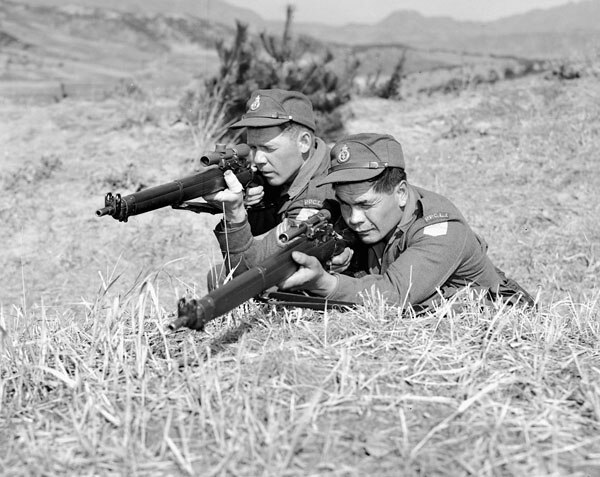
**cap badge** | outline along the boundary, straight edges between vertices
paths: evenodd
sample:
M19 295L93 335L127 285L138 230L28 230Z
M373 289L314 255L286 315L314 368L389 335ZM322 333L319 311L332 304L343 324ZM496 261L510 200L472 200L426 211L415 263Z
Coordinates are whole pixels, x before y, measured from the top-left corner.
M256 111L260 106L260 95L257 95L253 102L251 103L250 108L251 111Z
M343 163L347 162L350 158L350 152L348 147L345 143L341 148L338 154L337 158L339 163Z

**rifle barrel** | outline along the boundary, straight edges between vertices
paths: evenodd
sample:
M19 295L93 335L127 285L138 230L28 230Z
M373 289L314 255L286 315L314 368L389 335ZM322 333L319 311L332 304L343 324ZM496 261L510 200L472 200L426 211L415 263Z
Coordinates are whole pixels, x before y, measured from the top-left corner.
M292 252L299 251L316 257L322 262L330 258L334 253L339 243L338 239L333 236L329 236L324 240L316 240L307 239L294 243L282 252L272 256L260 264L244 272L222 286L214 290L199 300L192 300L186 304L185 300L181 301L178 310L179 317L169 325L170 330L175 330L182 326L198 330L202 330L209 321L228 312L271 287L279 284L293 274L299 268L292 258Z
M96 216L110 215L119 220L125 220L131 216L137 215L164 207L178 205L183 202L219 192L227 187L223 176L223 171L217 166L208 166L204 171L181 179L152 187L122 197L113 204L108 204L103 208L96 210ZM243 185L251 181L253 174L249 168L244 168L236 172L236 176Z

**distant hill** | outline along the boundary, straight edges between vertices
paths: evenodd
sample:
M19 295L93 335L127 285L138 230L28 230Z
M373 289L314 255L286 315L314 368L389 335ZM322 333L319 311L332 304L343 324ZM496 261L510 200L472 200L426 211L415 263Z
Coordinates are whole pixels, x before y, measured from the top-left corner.
M581 52L582 48L596 48L600 43L600 0L587 0L568 4L544 10L539 9L490 22L459 21L448 17L426 17L414 11L396 11L374 25L352 24L341 26L332 26L314 23L300 23L295 26L296 31L330 42L351 45L363 44L401 43L421 48L444 48L450 50L531 56L555 57Z
M561 56L580 50L590 44L597 45L600 38L600 0L584 0L546 9L538 9L488 22L459 21L449 17L426 17L414 11L398 10L376 24L351 24L340 26L333 26L322 23L294 23L295 32L311 36L321 41L350 45L363 44L406 44L420 48L437 48L529 56ZM223 0L21 0L21 3L32 5L57 6L72 4L90 7L123 11L145 16L157 14L193 17L213 23L220 23L231 28L239 20L249 24L255 30L267 29L277 30L282 28L282 22L266 21L249 8L241 8L230 4Z
M494 34L501 35L532 33L564 33L578 31L600 31L600 0L587 0L578 2L573 2L547 9L536 9L525 13L504 18L490 23L489 28Z
M154 83L177 84L189 82L193 75L213 72L218 64L214 47L216 39L231 37L234 30L232 26L209 21L201 17L183 14L141 13L96 8L92 6L69 6L33 5L3 1L0 5L0 77L6 89L9 82L18 83L21 88L28 82L58 81L68 83L100 84L134 76L138 79L146 78ZM37 3L52 3L37 0Z
M70 5L76 5L85 7L128 12L145 16L158 14L191 16L211 22L217 22L233 27L236 18L254 25L262 25L265 21L250 9L238 7L219 0L19 0L19 3L34 6L60 7Z
M276 33L282 29L282 22L268 22L249 9L236 7L222 0L48 0L3 0L0 4L0 94L18 89L43 87L47 83L74 86L80 83L86 88L96 83L100 85L129 78L155 85L180 85L188 83L193 77L213 74L219 64L214 45L217 40L232 38L236 19L249 24L254 34L266 30ZM294 33L311 36L315 45L326 44L336 52L354 53L361 59L364 76L373 73L389 74L400 57L407 51L404 72L409 73L456 67L465 64L494 67L494 55L508 55L519 61L523 58L553 58L595 49L600 43L600 0L587 0L545 10L537 10L491 22L465 22L446 17L427 17L412 11L396 11L375 25L354 24L337 27L314 23L293 23Z

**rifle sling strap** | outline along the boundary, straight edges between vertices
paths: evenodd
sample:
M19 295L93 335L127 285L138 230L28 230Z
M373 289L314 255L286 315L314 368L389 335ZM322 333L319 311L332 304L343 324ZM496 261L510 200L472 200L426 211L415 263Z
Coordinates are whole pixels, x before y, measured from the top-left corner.
M321 297L317 297L308 295L277 291L267 290L256 298L259 300L271 304L279 306L285 306L305 308L321 311L332 309L340 311L347 311L357 305L355 303L333 300L327 300Z
M186 210L197 213L207 213L215 215L223 212L223 210L207 203L187 201L177 205L172 205L172 209L182 210Z

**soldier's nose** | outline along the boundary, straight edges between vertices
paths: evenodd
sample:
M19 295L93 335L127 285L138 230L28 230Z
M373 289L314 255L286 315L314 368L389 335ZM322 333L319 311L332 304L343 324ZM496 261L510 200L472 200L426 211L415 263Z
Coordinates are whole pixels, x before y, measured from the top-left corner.
M352 225L359 225L362 221L362 217L360 213L358 211L354 210L351 214L349 218L349 224Z

